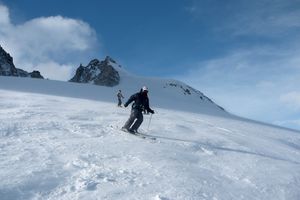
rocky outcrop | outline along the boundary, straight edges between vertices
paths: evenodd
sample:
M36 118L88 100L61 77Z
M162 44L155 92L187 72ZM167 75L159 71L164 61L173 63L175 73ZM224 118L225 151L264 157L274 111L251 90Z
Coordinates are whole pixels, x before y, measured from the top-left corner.
M39 71L34 71L30 73L29 73L24 70L16 68L13 62L13 58L11 57L9 53L7 53L0 45L0 76L9 76L24 77L39 78L43 79L43 77L40 73Z
M14 66L13 59L0 45L0 75L3 76L18 76L18 71L16 67Z
M30 73L29 72L29 76L32 78L35 78L44 79L44 78L40 73L39 71L34 71Z
M115 68L116 67L120 67L113 59L108 56L107 56L104 61L100 61L97 59L93 59L87 66L83 66L82 64L77 68L76 73L73 78L68 81L72 82L85 83L90 83L103 86L107 86L112 87L118 85L120 81L120 76L118 72Z

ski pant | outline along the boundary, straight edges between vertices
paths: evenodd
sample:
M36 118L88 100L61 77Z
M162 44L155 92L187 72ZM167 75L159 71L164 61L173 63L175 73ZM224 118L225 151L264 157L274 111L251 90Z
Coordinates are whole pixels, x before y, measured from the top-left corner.
M122 103L121 98L118 98L118 106L121 106Z
M132 109L131 112L131 114L129 118L125 124L124 127L125 128L128 130L138 131L136 130L139 128L143 121L143 115L141 110L136 109Z

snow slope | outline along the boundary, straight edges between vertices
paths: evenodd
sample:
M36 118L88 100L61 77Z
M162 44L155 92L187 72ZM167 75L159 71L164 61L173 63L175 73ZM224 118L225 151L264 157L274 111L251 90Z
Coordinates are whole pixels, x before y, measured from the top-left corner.
M175 110L176 106L185 109L174 102L170 106L174 110L156 107L155 103L151 102L156 112L153 116L148 132L148 124L150 117L146 115L140 131L156 137L157 141L147 140L119 131L129 116L130 108L118 108L114 102L110 102L114 97L115 93L102 87L101 93L89 93L100 86L76 84L57 82L23 79L0 78L0 167L0 200L23 199L40 199L57 200L82 199L165 200L232 199L300 199L300 136L299 132L253 122L226 115L210 106L213 114L208 114ZM159 103L160 99L150 92L151 97ZM83 95L91 100L75 98ZM30 92L42 92L50 94L39 94Z
M106 87L89 84L58 81L47 80L29 79L10 77L6 77L0 76L0 89L23 91L37 93L50 94L54 95L89 99L92 100L99 100L109 102L117 102L116 94L120 88L126 101L132 94L138 92L145 84L149 89L150 103L155 106L163 108L187 111L198 113L204 113L224 116L228 116L229 114L200 92L188 87L188 86L181 82L174 80L155 78L149 78L134 76L119 68L119 72L121 77L121 81L119 85L114 87ZM184 89L188 89L191 94L185 94Z

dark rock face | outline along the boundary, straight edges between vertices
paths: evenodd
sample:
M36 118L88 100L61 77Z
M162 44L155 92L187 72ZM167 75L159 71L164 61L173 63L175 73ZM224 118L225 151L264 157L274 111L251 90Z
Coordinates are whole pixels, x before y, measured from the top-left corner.
M11 57L9 53L7 53L0 45L0 76L9 76L24 77L39 78L43 79L43 75L42 77L39 71L34 71L30 73L27 72L21 69L16 68L13 62L13 58Z
M39 71L34 71L30 73L29 74L31 78L35 78L44 79L44 78L40 73Z
M14 65L13 60L13 59L0 45L0 75L5 76L18 76L18 71Z
M106 86L112 87L118 85L120 80L120 77L118 71L113 67L119 67L115 61L109 57L107 56L104 61L100 61L96 59L93 59L85 68L82 64L77 68L76 73L73 78L69 80L70 82L87 83L92 83L97 85Z

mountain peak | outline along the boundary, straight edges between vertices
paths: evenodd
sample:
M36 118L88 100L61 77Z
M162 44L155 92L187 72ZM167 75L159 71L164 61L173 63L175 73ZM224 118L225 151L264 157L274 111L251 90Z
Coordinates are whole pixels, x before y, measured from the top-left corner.
M82 64L77 68L76 73L73 78L69 80L70 82L87 83L92 83L98 85L111 87L119 84L120 78L120 76L118 72L114 67L118 67L119 66L111 57L107 56L104 61L100 61L96 59L91 60L87 66L83 66Z
M89 62L88 66L91 67L97 66L100 65L100 61L97 59L93 59ZM83 66L82 63L81 66Z
M0 46L0 75L3 76L11 76L24 77L39 78L43 79L43 77L40 73L39 71L34 71L30 73L24 70L16 68L13 62L13 58L11 57L9 53L8 53L3 49L1 45Z
M120 66L114 59L109 56L106 56L104 61L106 64L116 68L121 68L121 64Z
M105 59L106 62L111 62L116 64L116 61L109 56L106 56Z
M13 62L13 58L11 57L9 53L8 53L3 49L1 45L0 46L0 75L7 76L17 76L17 70Z

